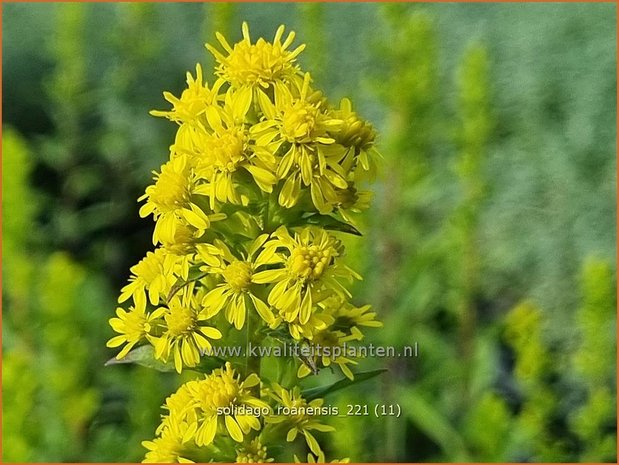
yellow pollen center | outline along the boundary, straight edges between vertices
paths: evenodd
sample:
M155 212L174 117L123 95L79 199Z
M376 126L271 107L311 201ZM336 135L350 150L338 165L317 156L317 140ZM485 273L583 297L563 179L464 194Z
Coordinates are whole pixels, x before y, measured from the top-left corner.
M132 270L135 275L148 284L152 283L161 273L162 269L161 262L159 256L153 253L154 254L147 254L147 257L140 261Z
M244 41L235 45L233 51L220 68L220 73L235 85L241 85L248 84L253 85L259 83L271 83L284 76L293 72L294 66L288 56L291 53L283 49L280 45L269 43L260 38L255 45Z
M282 118L281 132L284 138L289 142L295 142L299 143L310 142L312 133L316 123L317 110L314 106L303 101L297 101L286 109L283 113Z
M172 312L164 317L170 334L175 337L181 336L194 328L195 322L195 316L190 308L180 307L181 306L173 308Z
M296 276L307 279L313 280L318 279L329 265L332 257L332 250L329 248L322 250L316 245L310 246L302 246L295 249L292 253L290 259L290 269Z
M220 375L211 376L201 382L201 388L199 396L201 407L206 413L215 413L218 407L226 407L232 404L236 399L240 390L239 382L230 374L225 372Z
M187 180L186 175L170 170L163 170L158 177L156 182L152 190L149 194L151 201L156 205L159 210L164 212L176 209L185 205L187 202L189 195L187 187Z
M306 412L308 405L306 400L302 398L297 398L291 400L289 407L290 407L291 412ZM301 424L299 423L307 422L309 419L307 415L303 413L298 413L294 415L290 415L290 421L296 424Z
M249 263L241 261L235 261L226 267L222 274L225 280L233 290L238 291L246 290L251 283L252 269Z
M206 148L205 153L207 159L207 163L211 164L220 171L231 172L235 171L237 166L244 158L244 141L243 136L235 131L231 131L216 137L211 138Z
M141 313L133 311L128 313L126 319L124 320L125 330L125 336L129 342L138 341L146 334L150 331L151 328L149 323L148 323L145 315Z

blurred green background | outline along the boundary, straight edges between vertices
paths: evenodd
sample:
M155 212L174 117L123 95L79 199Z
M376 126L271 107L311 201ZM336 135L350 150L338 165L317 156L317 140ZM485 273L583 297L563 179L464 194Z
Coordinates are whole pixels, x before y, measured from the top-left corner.
M181 92L187 70L214 64L202 45L219 30L232 41L240 38L240 22L248 20L253 37L271 38L279 23L291 28L308 47L299 60L333 101L350 96L362 116L376 123L385 160L361 240L350 240L350 260L366 279L355 288L358 303L371 302L386 326L370 336L370 342L398 346L419 343L419 357L365 360L362 368L387 367L390 373L327 399L330 404L365 403L400 404L402 416L330 418L338 430L326 447L327 458L349 457L354 461L616 461L616 6L612 4L101 4L10 4L3 4L2 275L3 280L2 461L140 461L144 454L139 441L152 438L164 398L180 384L177 376L134 366L102 367L114 353L105 347L117 295L132 266L151 248L152 220L139 218L137 199L168 154L175 126L147 115L149 110L166 108L161 91Z

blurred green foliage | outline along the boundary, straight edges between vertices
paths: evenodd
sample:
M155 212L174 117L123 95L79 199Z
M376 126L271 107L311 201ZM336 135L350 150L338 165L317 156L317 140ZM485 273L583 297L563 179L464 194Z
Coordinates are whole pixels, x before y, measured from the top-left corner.
M166 107L160 92L180 93L186 72L200 62L213 66L201 43L214 41L214 30L238 40L241 20L248 20L253 37L270 38L282 22L309 45L301 57L333 99L351 94L360 114L377 123L384 160L373 209L362 228L372 247L352 247L348 252L367 278L355 291L374 306L386 325L369 342L400 347L418 342L420 357L368 360L367 364L390 369L388 374L326 400L345 410L346 403L401 404L402 417L332 417L338 432L326 456L348 456L357 461L616 461L616 291L615 287L616 149L616 6L612 4L147 4L13 4L3 6L3 187L3 461L137 461L144 455L139 441L152 437L163 399L179 385L177 376L133 366L102 367L111 354L104 346L117 294L131 266L150 249L151 222L138 218L136 200L167 155L173 127L146 115L149 109Z

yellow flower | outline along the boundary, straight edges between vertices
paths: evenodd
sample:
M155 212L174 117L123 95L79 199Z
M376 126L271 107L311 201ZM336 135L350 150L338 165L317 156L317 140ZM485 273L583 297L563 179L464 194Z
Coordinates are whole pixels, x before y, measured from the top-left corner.
M334 318L330 315L326 313L316 312L312 312L310 318L305 323L301 323L299 314L294 320L287 322L289 331L292 337L297 340L305 339L312 340L317 332L324 330L334 323ZM271 326L277 327L280 321L275 321L277 322Z
M354 225L355 223L354 219L351 213L359 213L369 208L370 203L372 196L372 192L368 191L358 191L352 184L346 189L337 189L336 194L337 199L334 203L333 206L346 222Z
M172 354L175 368L180 374L183 366L194 367L199 363L201 355L212 349L209 339L219 339L223 336L218 329L204 324L207 317L204 313L200 313L196 310L193 295L194 283L190 283L177 294L173 296L167 307L158 308L159 313L163 318L164 322L159 324L164 333L158 337L149 338L155 349L155 358L167 361Z
M280 180L285 180L278 198L280 205L290 208L296 204L301 194L301 186L309 186L312 202L321 213L329 213L337 200L336 189L345 189L349 186L346 180L347 174L339 163L345 154L343 147L335 144L328 132L337 130L343 122L335 117L327 110L321 107L324 100L315 98L315 94L310 94L309 89L310 76L306 73L299 97L295 96L288 87L280 84L275 85L274 103L262 91L258 95L258 100L266 120L253 126L251 132L257 146L276 154L282 149L284 153L279 162L276 174Z
M311 316L313 307L320 291L334 292L340 295L350 297L350 292L341 284L340 279L362 279L359 275L337 260L343 250L341 243L333 236L320 228L308 227L303 229L292 238L285 227L281 227L273 234L273 238L264 245L265 255L275 255L285 267L261 271L255 274L253 280L257 283L275 283L269 294L268 303L280 310L285 321L292 322L298 317L301 324L307 323ZM275 252L283 248L285 252ZM269 257L272 263L276 260Z
M252 285L256 282L254 278L255 271L258 267L273 263L276 258L273 253L262 253L255 257L269 236L265 234L258 237L250 246L248 252L240 257L235 256L224 243L218 240L213 244L199 244L198 249L198 255L206 264L199 269L210 274L218 275L224 279L221 283L207 293L202 301L206 314L210 317L218 313L221 309L225 307L225 318L238 329L243 328L246 318L248 304L250 300L253 307L264 321L270 325L276 320L269 306L252 292Z
M248 414L238 413L241 408L270 410L268 404L252 395L250 389L260 384L260 380L257 375L252 373L243 382L227 362L224 368L216 369L204 379L192 381L186 384L188 392L192 398L192 404L186 407L186 411L194 410L197 419L195 425L195 443L199 446L205 446L212 443L219 425L225 426L225 430L234 441L243 442L243 436L249 434L251 430L260 430L261 426L258 416ZM218 415L218 409L226 409L230 409Z
M178 155L161 167L161 173L154 172L156 181L154 185L147 187L144 195L140 197L138 201L146 199L146 203L140 208L139 215L144 218L152 213L156 221L153 236L153 243L170 243L174 241L176 230L180 225L188 225L194 227L199 235L207 229L212 221L218 221L226 218L225 214L219 213L206 214L194 200L195 195L207 195L209 192L206 185L196 185L192 179L191 168L185 155Z
M302 45L291 51L287 50L295 38L295 32L290 32L282 44L281 40L285 29L282 25L277 30L272 44L261 38L252 45L247 22L242 25L243 40L231 47L223 36L217 32L216 36L227 56L223 54L211 45L206 44L206 48L213 54L218 64L216 74L229 83L234 87L267 88L275 82L293 82L299 73L299 67L295 64L296 58L306 46Z
M310 431L329 432L336 430L331 426L325 425L321 423L317 420L318 415L312 414L321 408L324 402L324 399L317 399L307 402L301 395L300 389L298 386L289 391L275 383L270 394L281 406L290 410L283 410L290 415L276 415L268 417L264 420L268 423L276 424L283 423L290 427L286 438L288 442L294 441L299 434L304 436L311 451L315 454L320 454L322 451L316 439Z
M267 447L262 445L259 438L255 438L248 444L237 449L236 463L269 463L275 460L272 458L268 458Z
M352 334L361 334L359 326L370 327L382 327L384 324L376 319L376 312L370 311L372 306L368 305L360 307L356 307L347 302L344 302L331 313L335 319L334 327L338 329L345 330Z
M374 145L376 137L376 132L370 123L360 118L352 109L352 104L349 99L345 98L340 101L340 109L333 112L334 117L339 118L343 123L337 130L331 133L337 143L347 148L346 155L341 163L346 172L352 173L363 172L368 172L371 178L375 174L376 168L375 158L380 156ZM361 179L359 176L354 176L352 180L357 181Z
M333 460L329 462L327 462L324 454L321 450L321 452L315 456L309 452L307 455L307 463L350 463L350 458L338 459ZM303 463L295 454L294 456L295 463Z
M133 297L136 307L146 307L146 293L148 293L149 302L153 305L158 305L160 300L165 301L166 297L177 280L175 273L177 266L177 257L160 248L152 252L147 252L147 256L137 264L130 268L132 274L127 285L122 288L118 302L121 303Z
M249 144L249 136L245 125L247 112L251 102L251 91L242 89L238 91L229 90L226 94L223 108L215 105L208 107L205 114L208 125L201 125L188 132L188 137L179 141L175 146L175 150L190 153L197 179L205 180L209 185L201 191L209 194L212 209L215 201L242 204L238 186L243 184L240 176L245 171L249 173L262 191L270 192L277 179L274 173L275 159L271 154L263 150L253 151Z
M187 421L182 420L174 414L165 418L158 430L159 436L151 441L143 441L141 445L148 450L142 463L195 463L184 456L189 446L188 444L187 433L190 427Z
M165 99L173 105L173 109L170 111L151 110L150 114L158 117L164 117L172 121L180 123L189 123L194 122L197 118L203 114L207 106L215 102L222 83L217 81L213 88L209 89L207 84L203 84L202 68L198 63L196 66L196 79L188 72L187 75L187 88L182 93L179 99L169 92L163 93Z
M161 316L161 312L156 311L150 314L145 311L145 302L140 300L141 304L130 307L128 312L120 307L116 309L117 318L110 318L109 323L114 331L120 334L111 338L107 343L107 347L114 348L126 344L115 358L120 359L124 358L133 347L140 342L146 339L151 332L154 326L154 321Z
M353 373L347 365L350 364L356 365L357 362L347 357L343 350L345 343L350 341L359 339L359 334L354 333L347 335L340 331L329 329L325 329L313 335L312 345L318 354L313 357L315 367L328 367L333 363L338 365L344 375L351 380L354 379ZM297 376L302 378L313 372L306 364L301 364L297 372ZM337 354L334 350L338 350Z

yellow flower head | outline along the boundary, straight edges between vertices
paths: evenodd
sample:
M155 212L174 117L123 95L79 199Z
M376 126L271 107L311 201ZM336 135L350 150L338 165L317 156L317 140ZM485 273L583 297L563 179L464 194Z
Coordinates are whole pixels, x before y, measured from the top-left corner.
M356 365L357 363L346 356L343 352L344 343L359 339L359 334L357 333L347 335L340 331L334 330L329 328L318 332L313 335L312 344L319 353L313 357L315 366L320 368L323 367L329 367L333 363L337 365L345 376L350 379L354 379L353 373L347 365L351 364ZM305 364L301 364L297 372L297 376L301 378L308 375L313 372L310 367Z
M307 463L350 463L350 458L337 459L327 462L324 454L321 450L321 452L315 456L311 453L307 454ZM304 463L295 455L294 457L295 463Z
M159 248L152 252L147 252L147 256L129 270L132 274L127 285L122 288L118 302L121 303L132 297L137 307L145 308L146 304L146 293L148 293L149 302L153 305L158 305L161 300L165 300L167 295L176 281L177 261L178 257L168 253L163 249Z
M187 390L192 398L192 403L184 409L188 412L193 411L196 417L195 428L195 443L199 446L205 446L212 443L219 425L225 426L225 430L235 442L242 442L244 435L249 434L251 430L260 430L261 426L259 417L250 414L238 413L243 406L249 409L269 409L268 404L252 395L251 388L260 385L260 380L256 374L249 375L243 382L232 368L228 362L224 368L216 369L204 379L187 382ZM226 408L231 410L224 410L222 414L218 414L218 410Z
M251 128L252 137L256 140L256 145L274 154L285 151L279 160L276 174L279 179L286 179L279 194L279 204L289 209L296 204L301 194L302 186L309 186L312 200L320 212L327 213L332 210L332 203L336 202L336 189L347 189L346 173L338 163L345 153L341 146L331 146L335 141L328 133L341 127L342 121L336 118L326 109L322 107L324 101L309 90L310 75L306 72L299 97L289 87L279 84L275 86L275 95L273 103L263 92L259 92L259 102L266 119Z
M352 104L349 99L345 98L340 101L340 109L334 112L334 116L341 120L342 124L339 129L332 134L336 142L346 147L352 147L362 151L368 151L373 147L376 137L376 132L370 123L360 118L352 109Z
M213 54L218 64L216 73L223 79L235 87L249 86L254 87L258 86L266 88L276 82L290 82L299 72L299 67L295 64L296 58L304 49L306 45L301 45L291 51L287 49L295 39L295 32L290 32L282 44L281 40L285 29L282 25L277 30L273 42L270 43L261 38L252 45L247 22L242 25L243 40L232 47L221 34L217 33L216 36L227 56L209 44L206 44L207 49Z
M300 320L300 314L293 321L287 321L289 331L292 337L297 340L305 339L312 340L317 332L324 330L333 324L334 318L327 313L321 312L312 312L310 317L304 324ZM272 326L278 326L279 321L278 321ZM280 315L277 320L283 319Z
M110 325L119 335L111 338L107 343L107 347L115 348L125 344L123 348L116 357L118 360L124 358L131 349L137 344L147 338L150 334L154 327L154 322L160 315L155 312L150 314L145 311L145 302L141 302L141 305L137 305L129 308L129 312L119 307L116 310L117 317L109 320Z
M360 333L359 326L368 327L382 327L384 324L376 319L377 314L371 310L371 306L367 305L360 307L356 307L347 302L344 302L331 313L335 319L334 327L350 333Z
M333 292L345 296L351 296L339 280L344 279L351 280L360 276L337 260L343 250L341 243L333 236L320 228L306 227L292 238L285 227L281 227L273 234L273 238L264 245L266 253L276 252L283 267L259 272L254 276L254 283L275 283L269 294L268 302L282 312L286 321L292 322L298 317L302 325L309 321L318 293Z
M153 243L170 243L174 241L178 226L190 226L196 229L198 235L208 228L211 222L226 219L224 214L211 212L207 214L194 200L194 196L206 193L204 186L197 186L192 177L191 168L185 155L178 155L161 167L161 173L155 173L155 184L147 187L144 195L140 197L138 201L146 200L145 204L140 208L139 215L144 218L152 213L156 221L153 237Z
M207 244L198 245L198 255L205 263L201 270L213 275L219 275L223 281L206 294L202 302L206 314L210 317L218 313L224 307L226 319L238 329L242 328L246 320L247 308L251 305L265 322L270 325L275 321L275 317L267 304L252 292L255 287L254 275L257 268L274 262L276 258L273 253L258 253L269 236L265 234L260 236L251 244L247 253L240 256L234 255L222 241L215 241L215 245Z
M206 110L206 123L188 132L186 137L178 141L174 149L191 155L197 179L204 180L208 186L204 191L209 195L212 209L215 201L238 204L243 202L238 189L241 184L240 174L245 171L251 175L260 189L265 192L270 192L277 179L274 173L275 167L275 158L267 151L253 151L249 144L249 135L245 123L251 100L251 91L247 90L227 91L223 107L213 105Z
M183 457L189 447L186 437L190 427L189 423L174 415L165 418L159 430L159 436L151 441L143 441L141 445L148 450L142 463L194 463L193 461Z
M158 310L163 318L160 328L163 332L160 337L152 337L151 341L155 349L155 358L167 361L171 355L174 361L175 370L180 373L183 367L195 367L199 362L202 354L212 349L209 339L219 339L223 336L218 329L205 325L206 315L197 311L193 293L193 282L173 296L167 307L163 307Z
M286 415L274 415L266 418L266 422L274 424L284 423L289 429L286 438L288 442L294 441L299 434L304 436L309 447L314 454L318 454L322 452L318 442L310 431L328 432L336 430L331 426L322 424L318 419L320 416L315 414L324 403L324 399L317 399L307 402L302 396L299 387L295 387L291 390L287 390L275 383L270 393L277 403L286 408Z
M209 89L205 82L203 85L202 67L198 64L196 66L196 75L195 80L189 72L187 74L187 83L188 87L182 93L179 99L169 92L163 93L165 99L173 105L173 109L170 111L151 110L150 114L154 116L163 117L179 123L190 123L195 121L199 116L203 114L207 106L215 102L221 83L216 83L212 89Z
M268 458L268 452L266 446L262 445L259 438L257 438L252 440L249 444L241 446L237 450L236 463L269 463L275 460L272 458Z

